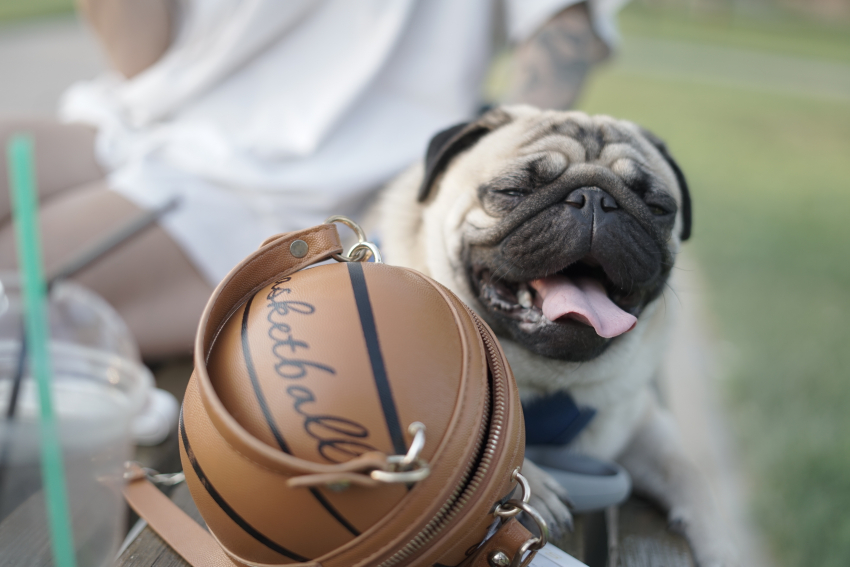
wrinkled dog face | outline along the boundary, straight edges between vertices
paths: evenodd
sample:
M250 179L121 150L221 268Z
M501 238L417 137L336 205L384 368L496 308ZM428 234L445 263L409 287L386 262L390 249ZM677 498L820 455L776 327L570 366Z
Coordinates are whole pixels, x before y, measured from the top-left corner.
M437 135L429 148L425 179L420 190L420 200L447 198L438 194L449 191L475 192L460 216L459 271L490 325L537 354L565 360L589 360L601 354L617 337L631 330L646 306L661 295L680 244L690 233L690 203L685 180L661 141L632 123L575 112L541 112L526 106L492 110L475 122L454 127Z

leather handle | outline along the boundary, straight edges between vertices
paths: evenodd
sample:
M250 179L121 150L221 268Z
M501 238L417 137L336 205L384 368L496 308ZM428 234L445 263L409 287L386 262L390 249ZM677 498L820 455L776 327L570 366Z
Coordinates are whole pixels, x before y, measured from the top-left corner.
M308 266L330 258L335 254L343 252L336 225L330 224L323 224L307 229L273 236L264 241L260 248L231 270L215 289L202 315L195 341L195 367L203 366L208 349L224 321L254 292L264 287L276 277L288 275ZM302 240L306 245L306 249L300 257L293 254L291 244L297 240Z
M310 474L334 474L366 469L384 468L387 462L384 455L379 462L374 455L363 455L358 459L345 465L327 465L301 459L272 447L247 434L226 409L213 388L206 364L208 354L224 324L234 312L259 290L276 281L342 252L342 248L336 224L323 224L307 229L273 236L266 240L259 249L246 258L228 273L212 294L202 314L195 340L194 375L205 411L213 425L226 442L239 447L243 456L275 471L290 475L294 472Z

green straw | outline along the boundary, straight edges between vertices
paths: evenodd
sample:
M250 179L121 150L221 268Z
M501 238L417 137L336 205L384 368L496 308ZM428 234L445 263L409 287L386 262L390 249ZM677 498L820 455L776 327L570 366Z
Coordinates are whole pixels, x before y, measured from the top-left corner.
M29 348L30 367L37 383L40 410L41 462L54 562L57 567L75 567L76 564L59 434L53 406L51 384L53 373L49 350L46 283L44 278L39 237L37 198L32 155L33 142L30 136L16 134L10 140L7 147L13 212L25 315L26 340Z

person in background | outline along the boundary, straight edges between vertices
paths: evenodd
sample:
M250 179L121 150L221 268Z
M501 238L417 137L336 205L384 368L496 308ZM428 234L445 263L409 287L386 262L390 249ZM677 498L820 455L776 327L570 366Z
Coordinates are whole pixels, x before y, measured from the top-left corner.
M356 215L380 186L423 155L430 136L445 127L474 117L481 104L482 86L501 37L516 46L513 77L505 101L561 109L572 107L591 67L606 57L615 41L614 16L625 0L340 0L79 0L79 6L105 49L112 70L93 80L71 86L61 104L60 121L0 121L0 142L19 131L31 132L35 140L45 259L49 269L142 212L179 197L179 207L162 218L158 225L80 273L75 279L107 299L127 322L146 361L190 353L196 326L206 300L219 279L270 235L319 224L330 214ZM5 163L0 168L0 269L14 268L15 258Z

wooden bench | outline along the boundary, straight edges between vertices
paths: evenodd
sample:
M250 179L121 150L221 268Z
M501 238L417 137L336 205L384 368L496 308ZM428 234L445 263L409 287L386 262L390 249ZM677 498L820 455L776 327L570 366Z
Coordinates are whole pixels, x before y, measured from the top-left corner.
M553 543L591 567L694 567L687 543L681 537L667 530L665 518L656 507L644 500L634 497L621 506L597 513L576 516L574 532ZM23 533L19 519L27 517L36 507L43 509L44 503L41 491L37 491L25 501L0 524L0 565L7 567L28 567L32 565L51 565L46 533L35 546L29 534ZM115 563L119 567L187 567L187 563L174 552L148 527L143 527ZM137 456L144 464L162 471L174 471L179 469L176 437L172 435L164 444L154 448L145 448L137 452ZM171 490L170 497L195 520L203 523L185 484L181 484ZM36 559L30 554L34 546L43 549ZM128 514L129 525L134 525L138 518L133 514Z
M625 505L602 512L577 516L573 533L553 543L591 567L693 567L694 563L687 544L681 537L668 531L663 514L651 504L638 498L631 498ZM37 506L44 507L40 490L26 500L0 524L0 564L4 567L29 567L33 565L51 565L48 542L45 535L39 559L21 554L24 545L32 545L15 520ZM148 527L143 527L117 560L116 567L184 567L188 565ZM181 469L176 432L172 432L171 436L159 446L137 448L135 458L145 466L164 472L174 472ZM162 366L155 369L157 385L181 398L193 368L189 360ZM170 490L170 497L195 520L203 523L184 483ZM134 526L139 518L129 511L128 526Z
M574 532L566 537L553 543L591 567L695 567L687 544L680 536L667 531L665 519L658 509L642 499L632 498L622 506L598 513L581 515L576 518ZM188 567L187 563L169 548L150 528L146 526L125 550L118 560L117 567ZM194 519L203 523L185 484L172 489L171 498Z

